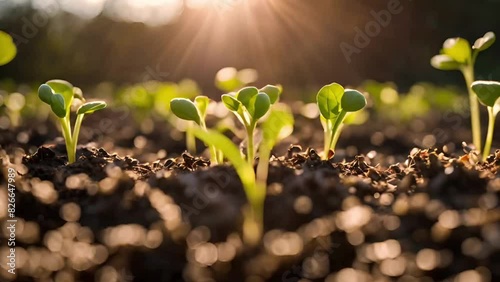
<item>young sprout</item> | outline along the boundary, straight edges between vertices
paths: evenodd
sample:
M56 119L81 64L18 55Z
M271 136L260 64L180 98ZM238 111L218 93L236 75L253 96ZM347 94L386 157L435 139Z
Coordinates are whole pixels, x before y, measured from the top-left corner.
M254 133L257 123L269 110L272 104L276 103L282 91L281 86L268 85L258 90L256 87L246 87L239 90L235 96L229 94L225 94L221 97L224 104L228 109L234 113L240 122L244 125L247 136L247 159L249 163L253 164L255 151L254 137Z
M486 159L490 153L494 130L494 125L497 114L500 112L500 82L494 81L475 81L471 86L472 90L476 93L478 98L481 103L487 107L489 116L487 136L485 142L483 154L483 159Z
M2 31L0 31L0 66L5 65L14 59L17 53L17 49L12 37L7 33Z
M431 65L435 68L441 70L460 70L464 77L469 93L469 101L470 105L473 142L478 151L481 151L481 131L480 114L478 100L476 96L470 87L475 78L474 71L474 65L479 52L486 50L495 42L496 37L493 32L487 32L484 36L476 40L471 50L470 43L465 39L459 37L455 38L450 38L445 41L441 50L441 54L434 56L431 60Z
M260 188L265 190L267 186L267 181L270 157L272 148L281 140L292 134L294 123L294 118L289 107L283 104L277 104L271 110L269 115L266 120L262 124L263 139L259 147L259 160L256 173L257 179L257 184Z
M170 108L173 114L179 118L184 120L191 121L195 122L202 130L207 131L205 120L208 106L210 99L205 96L198 96L194 98L194 102L186 98L175 98L170 101ZM222 155L218 151L215 146L209 144L209 148L211 156L211 161L216 164L218 163L222 163Z
M316 97L318 107L321 115L322 123L324 130L324 159L328 159L330 150L334 151L336 143L340 134L344 119L349 112L355 112L363 109L366 105L366 98L359 91L350 89L344 89L339 83L332 83L321 88Z
M263 215L264 201L266 193L266 187L256 185L255 173L252 165L243 158L239 149L232 141L221 133L213 130L205 130L201 128L194 128L193 132L195 136L207 144L220 150L231 163L235 169L242 183L248 201L250 205L244 212L243 236L245 241L249 244L254 245L258 243L261 237L263 229Z
M90 114L96 111L103 109L108 105L103 101L99 101L85 102L81 90L68 82L63 80L51 80L41 85L38 90L38 95L40 99L51 107L53 113L57 116L62 129L62 133L65 140L68 159L68 163L73 163L76 159L76 148L81 125L85 114ZM74 98L78 99L84 102L77 110L77 117L74 125L73 132L71 131L70 114L71 107Z

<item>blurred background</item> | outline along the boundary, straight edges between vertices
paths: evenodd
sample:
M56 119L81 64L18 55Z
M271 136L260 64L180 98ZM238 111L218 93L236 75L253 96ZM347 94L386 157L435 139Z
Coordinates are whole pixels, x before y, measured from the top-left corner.
M444 72L433 69L429 63L430 58L439 52L443 41L448 37L461 36L472 42L488 31L500 32L500 22L497 17L500 6L500 0L455 1L407 0L356 1L350 0L78 0L0 0L0 29L11 33L18 46L18 54L14 61L0 69L0 79L9 78L18 83L42 82L56 77L65 79L83 87L105 81L118 84L139 82L148 80L173 81L190 78L197 82L207 95L214 97L219 94L214 85L215 72L224 67L255 68L260 76L256 84L281 83L286 88L314 87L335 81L344 84L358 85L367 79L396 82L402 90L421 80L440 84L464 85L460 72ZM477 78L500 79L500 43L477 58ZM382 17L391 9L398 13L389 13L390 17Z

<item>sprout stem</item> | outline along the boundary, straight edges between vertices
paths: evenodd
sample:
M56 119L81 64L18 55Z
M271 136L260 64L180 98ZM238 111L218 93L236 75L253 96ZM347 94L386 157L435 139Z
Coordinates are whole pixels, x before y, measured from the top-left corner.
M476 148L480 153L481 150L481 132L480 113L478 99L476 95L473 91L471 85L474 80L474 72L473 63L470 63L465 67L461 69L466 83L469 95L470 106L471 118L471 124L473 139L473 143Z
M215 164L223 163L222 162L222 160L219 160L219 155L218 151L216 147L212 145L208 145L210 153L210 161ZM207 129L205 121L202 119L200 122L200 127L206 132L208 132ZM188 131L194 140L195 136L192 131L192 130L191 130Z
M196 141L195 137L192 132L193 123L192 122L188 122L187 128L186 131L186 147L189 153L194 154L192 155L196 154Z
M491 146L493 138L495 119L495 115L492 107L488 107L488 116L489 114L488 128L487 135L484 148L483 155L483 160L484 160L489 156L491 148Z
M75 126L73 132L72 139L72 146L71 151L73 155L74 160L76 160L76 149L80 131L81 126L84 116L84 114L78 114L75 122Z
M341 133L344 126L342 123L341 123L334 135L332 142L331 150L335 150L336 145L339 139Z
M342 110L336 120L332 128L332 132L330 137L329 146L329 151L330 149L334 150L335 149L336 141L338 138L339 137L335 138L335 135L337 135L337 132L340 128L345 117L347 113L346 111Z
M69 121L69 117L67 116L59 119L61 125L63 136L65 140L66 147L68 158L68 163L72 164L75 160L75 153L72 148L72 143L73 143Z
M255 122L251 122L249 126L246 128L247 134L247 159L249 163L253 168L254 155L255 151L254 150L254 130L256 125Z
M324 160L327 160L328 158L329 151L330 147L330 141L332 132L331 131L332 126L331 121L332 120L327 120L325 121L324 136L324 149L323 156Z

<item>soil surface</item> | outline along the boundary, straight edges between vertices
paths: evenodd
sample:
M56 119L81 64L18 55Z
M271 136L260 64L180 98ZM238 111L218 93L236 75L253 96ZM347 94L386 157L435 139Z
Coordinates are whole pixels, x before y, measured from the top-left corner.
M240 180L231 165L211 166L207 160L184 153L175 158L157 158L155 162L145 163L92 147L78 147L76 163L67 165L64 146L60 144L40 147L32 154L0 152L4 167L0 184L6 187L7 167L14 167L20 175L16 178L17 258L17 277L9 276L2 268L1 279L23 281L341 281L500 281L500 151L478 164L473 153L450 153L445 150L413 150L406 156L395 157L400 163L386 164L388 156L375 152L357 156L346 162L339 154L329 161L321 160L315 150L292 146L281 156L272 155L264 211L264 238L258 246L253 247L243 244L241 237L243 218L241 212L247 202Z

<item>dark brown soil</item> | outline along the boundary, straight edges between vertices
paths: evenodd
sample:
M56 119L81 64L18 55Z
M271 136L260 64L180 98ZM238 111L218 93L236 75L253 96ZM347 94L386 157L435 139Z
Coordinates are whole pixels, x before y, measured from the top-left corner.
M25 264L18 265L19 275L15 281L44 281L50 277L59 281L327 281L439 281L458 277L459 281L500 281L500 181L499 177L500 151L483 162L475 165L472 154L452 155L435 150L413 150L403 163L383 167L374 162L382 156L357 156L351 161L322 161L314 150L292 146L284 156L273 156L270 166L264 216L265 235L259 247L249 247L241 243L242 217L241 210L247 202L243 188L233 168L229 165L211 166L208 161L185 153L175 159L162 159L152 163L142 163L132 158L107 153L104 149L79 148L76 163L67 166L63 146L41 147L35 153L16 160L2 152L3 163L17 169L21 175L16 181L16 216L24 228L18 235L19 262L25 253ZM3 186L7 179L4 174L0 180Z

